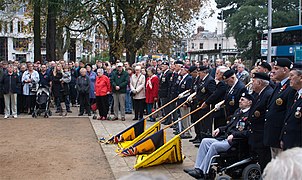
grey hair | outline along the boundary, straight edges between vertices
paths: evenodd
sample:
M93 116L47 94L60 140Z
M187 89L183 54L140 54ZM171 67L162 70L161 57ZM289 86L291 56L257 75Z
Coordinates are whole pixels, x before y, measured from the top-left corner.
M104 74L104 70L101 68L97 69L97 72L101 72L99 73Z
M229 71L229 68L225 66L218 66L217 69L219 72L223 73L227 71L228 69Z
M262 84L262 85L267 86L269 85L269 81L268 80L258 79L256 80Z
M238 64L237 67L240 67L245 68L245 65L243 64Z
M263 175L263 179L267 180L276 179L282 179L299 180L301 179L302 169L302 160L301 162L302 156L302 148L300 148L296 147L285 151L281 153L267 165L264 171Z

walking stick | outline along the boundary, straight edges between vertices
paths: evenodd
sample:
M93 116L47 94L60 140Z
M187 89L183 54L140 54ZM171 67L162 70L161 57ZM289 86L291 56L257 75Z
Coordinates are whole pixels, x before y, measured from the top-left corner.
M184 130L178 134L179 136L183 134L189 130L195 125L204 119L212 113L218 109L216 108L213 109L206 114L195 122L188 127ZM221 104L221 106L224 102L224 100L220 102L217 104Z
M151 116L158 112L172 103L179 99L179 97L174 98L172 101L171 101L167 103L161 107L157 109L153 112L145 117L144 119L147 119ZM191 90L187 90L183 92L185 94L189 92Z

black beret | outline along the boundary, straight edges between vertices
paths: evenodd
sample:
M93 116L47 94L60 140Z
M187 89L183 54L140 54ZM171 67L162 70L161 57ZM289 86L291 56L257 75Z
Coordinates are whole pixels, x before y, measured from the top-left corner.
M279 58L275 60L274 65L282 67L288 67L290 70L292 67L292 62L287 58Z
M209 69L209 67L207 66L200 66L198 69L198 71L203 71Z
M169 63L165 61L166 62L162 62L162 65L168 65L169 67Z
M270 71L271 71L271 67L270 64L264 61L263 62L259 62L258 66L260 66L269 70Z
M189 71L190 73L196 70L198 68L195 66L190 66Z
M249 100L254 101L254 97L250 94L249 95L246 91L246 93L242 93L241 97L243 97Z
M265 80L269 81L270 79L270 78L266 73L256 72L257 73L253 73L252 76L254 78Z
M223 78L224 80L227 79L235 74L236 73L232 70L227 70L227 71L223 73Z
M175 61L174 64L178 64L183 65L184 63L182 61L178 60L179 61Z
M291 69L295 69L302 70L302 62L297 62L293 64L293 68Z

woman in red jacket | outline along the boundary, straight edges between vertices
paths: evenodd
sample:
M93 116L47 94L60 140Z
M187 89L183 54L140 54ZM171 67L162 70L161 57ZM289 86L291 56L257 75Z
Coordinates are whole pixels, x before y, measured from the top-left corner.
M95 84L95 89L96 101L99 112L100 117L96 118L99 120L106 120L109 109L109 105L108 94L110 94L111 89L110 80L106 75L103 75L104 71L103 69L98 69L97 72L97 76Z
M146 96L147 112L149 115L152 111L152 109L154 102L157 102L158 98L159 80L155 73L156 73L156 71L155 69L150 67L150 68L147 69L147 74L148 76L146 84ZM150 121L153 122L156 120L152 117L150 117Z

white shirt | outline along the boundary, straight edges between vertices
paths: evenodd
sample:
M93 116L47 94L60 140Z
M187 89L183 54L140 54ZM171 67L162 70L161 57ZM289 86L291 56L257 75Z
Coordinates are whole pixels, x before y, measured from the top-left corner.
M233 90L235 86L238 82L239 80L237 78L234 84L231 88L229 92L228 91L229 95Z
M187 77L188 73L186 74L182 77L182 79L179 84L181 84L182 81Z

